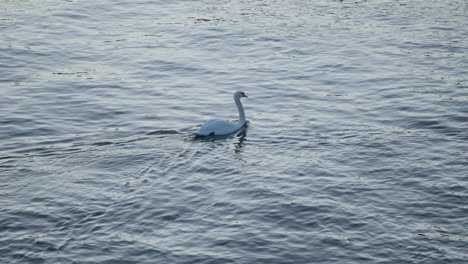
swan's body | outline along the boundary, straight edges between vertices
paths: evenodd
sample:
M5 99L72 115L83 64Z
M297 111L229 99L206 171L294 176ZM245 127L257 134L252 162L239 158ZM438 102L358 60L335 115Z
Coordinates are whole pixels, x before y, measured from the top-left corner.
M234 94L234 100L237 106L239 113L239 121L235 122L230 122L225 120L217 119L213 119L208 121L202 125L198 131L194 132L194 135L198 136L221 135L228 135L233 133L241 129L246 123L245 115L244 110L242 104L240 100L241 97L247 97L243 92L239 91Z

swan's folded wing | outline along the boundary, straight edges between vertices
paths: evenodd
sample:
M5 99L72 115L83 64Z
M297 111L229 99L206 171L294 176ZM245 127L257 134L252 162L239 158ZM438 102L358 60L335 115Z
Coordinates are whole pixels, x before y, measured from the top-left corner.
M194 132L194 134L199 136L218 135L227 135L236 132L242 125L239 123L235 123L224 120L218 119L214 119L208 121L202 125L200 129L198 131Z

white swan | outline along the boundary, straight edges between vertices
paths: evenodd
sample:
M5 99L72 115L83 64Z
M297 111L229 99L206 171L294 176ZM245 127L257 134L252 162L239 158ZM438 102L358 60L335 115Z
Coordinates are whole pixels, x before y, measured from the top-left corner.
M192 133L197 136L221 135L228 135L233 133L237 131L243 127L246 123L245 115L243 107L240 100L241 97L247 97L244 92L240 91L234 92L234 100L237 106L239 113L239 121L235 122L230 122L225 120L217 119L213 119L208 121L201 126L199 130Z

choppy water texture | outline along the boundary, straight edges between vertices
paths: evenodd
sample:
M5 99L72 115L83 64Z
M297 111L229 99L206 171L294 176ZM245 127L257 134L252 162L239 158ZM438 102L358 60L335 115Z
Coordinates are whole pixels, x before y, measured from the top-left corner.
M468 81L468 2L461 0L435 1L335 1L331 0L203 1L23 1L1 1L0 7L0 263L468 263ZM237 113L231 96L240 89L250 97L244 101L249 126L243 134L222 138L194 139L190 133L209 118L236 119Z

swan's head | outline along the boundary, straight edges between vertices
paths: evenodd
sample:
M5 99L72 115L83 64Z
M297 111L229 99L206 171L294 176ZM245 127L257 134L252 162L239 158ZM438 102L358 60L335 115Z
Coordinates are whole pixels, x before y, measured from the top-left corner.
M234 95L235 99L236 98L246 97L247 99L247 95L245 93L241 91L237 91Z

